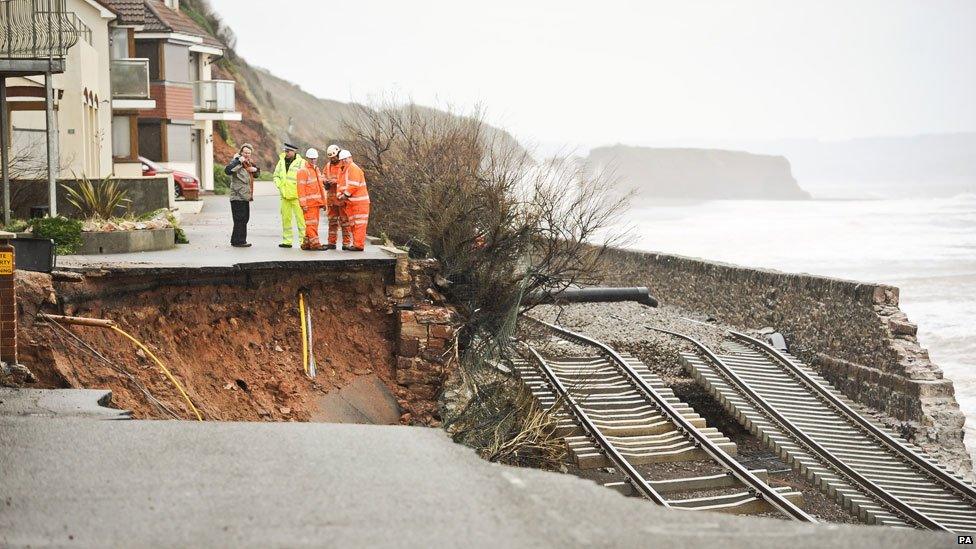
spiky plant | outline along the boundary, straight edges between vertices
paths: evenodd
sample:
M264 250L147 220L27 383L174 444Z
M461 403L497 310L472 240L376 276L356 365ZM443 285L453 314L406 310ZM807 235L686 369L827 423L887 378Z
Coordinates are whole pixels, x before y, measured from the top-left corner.
M109 219L116 215L116 209L127 210L131 200L127 198L128 190L120 189L116 180L107 177L95 184L87 178L82 178L77 184L77 189L66 184L61 184L67 195L67 201L77 208L84 219L92 218Z

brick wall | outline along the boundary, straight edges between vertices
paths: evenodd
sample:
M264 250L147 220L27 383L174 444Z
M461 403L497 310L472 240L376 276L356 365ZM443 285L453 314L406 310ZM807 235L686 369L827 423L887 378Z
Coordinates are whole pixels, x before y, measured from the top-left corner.
M140 118L155 118L175 120L192 120L194 116L193 95L192 85L168 82L150 83L150 96L157 102L154 109L140 112Z

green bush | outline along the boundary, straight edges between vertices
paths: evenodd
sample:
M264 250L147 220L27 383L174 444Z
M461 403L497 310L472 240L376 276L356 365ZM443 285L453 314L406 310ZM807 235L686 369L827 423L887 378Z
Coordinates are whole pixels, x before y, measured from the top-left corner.
M22 219L12 219L9 225L0 224L0 230L16 233L23 232L29 227L29 221Z
M33 219L30 223L34 236L52 239L55 245L56 253L60 255L69 255L78 251L82 245L82 221L58 216L53 218L49 217Z
M215 164L214 167L214 194L221 195L225 195L229 193L230 187L230 176L224 172L224 168Z
M172 211L168 210L166 216L171 225L173 226L175 235L175 244L188 244L189 241L177 218L175 216Z

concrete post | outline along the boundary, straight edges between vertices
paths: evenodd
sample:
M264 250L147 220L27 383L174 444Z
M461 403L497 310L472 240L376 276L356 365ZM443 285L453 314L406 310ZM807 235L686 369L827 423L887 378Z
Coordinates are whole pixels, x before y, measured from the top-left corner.
M9 225L11 221L11 197L8 161L9 163L8 150L9 146L8 139L7 101L6 82L6 77L0 75L0 174L2 174L3 212L3 221L4 225Z
M52 218L57 216L56 190L56 168L54 156L54 152L57 145L57 129L55 123L53 106L54 98L53 85L51 72L45 73L46 111L47 159L49 206L49 214Z
M17 313L16 296L14 282L15 258L14 249L10 242L17 235L0 231L0 361L10 365L18 364L17 339Z

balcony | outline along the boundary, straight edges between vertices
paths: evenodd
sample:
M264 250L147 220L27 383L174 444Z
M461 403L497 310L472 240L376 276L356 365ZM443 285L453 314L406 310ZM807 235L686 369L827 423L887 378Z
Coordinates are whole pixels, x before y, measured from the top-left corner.
M68 51L82 36L90 41L90 29L83 25L74 13L66 9L65 0L0 0L0 72L7 76L41 74L46 72L59 73L64 71L64 59Z
M110 62L113 109L150 109L155 107L155 102L150 97L149 74L149 60L144 58L128 58L124 59L115 59Z
M228 80L209 80L194 82L193 87L195 120L241 120L241 114L236 111L235 82Z

